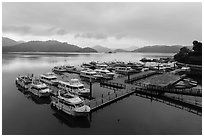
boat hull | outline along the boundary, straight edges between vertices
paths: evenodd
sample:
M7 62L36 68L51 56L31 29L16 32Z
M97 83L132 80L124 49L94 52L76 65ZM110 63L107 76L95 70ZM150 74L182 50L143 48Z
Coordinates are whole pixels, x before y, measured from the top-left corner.
M89 112L77 112L63 104L53 101L51 102L51 106L55 108L60 111L64 111L63 112L74 117L85 117L89 116Z
M32 93L34 95L40 97L49 97L50 95L50 93L49 92L43 93L40 92L35 90L29 89L27 90Z

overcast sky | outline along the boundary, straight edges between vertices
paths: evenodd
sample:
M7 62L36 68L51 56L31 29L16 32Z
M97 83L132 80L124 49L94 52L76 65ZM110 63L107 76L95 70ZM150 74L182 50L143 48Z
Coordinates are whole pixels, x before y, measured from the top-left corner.
M53 39L78 45L82 47L100 45L112 48L117 48L135 46L139 47L158 44L175 45L173 44L192 45L193 40L202 41L202 3L32 3L3 3L2 18L2 30L3 36L11 38L15 40L22 40L26 41L33 40L48 40Z

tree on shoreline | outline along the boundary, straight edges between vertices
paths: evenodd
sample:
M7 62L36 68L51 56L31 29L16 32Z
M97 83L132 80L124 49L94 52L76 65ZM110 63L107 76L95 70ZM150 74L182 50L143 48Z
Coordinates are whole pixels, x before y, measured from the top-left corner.
M175 54L174 57L175 60L182 63L192 64L201 65L202 63L202 43L197 41L193 41L193 46L192 50L191 50L186 47L182 47L179 52L180 53Z

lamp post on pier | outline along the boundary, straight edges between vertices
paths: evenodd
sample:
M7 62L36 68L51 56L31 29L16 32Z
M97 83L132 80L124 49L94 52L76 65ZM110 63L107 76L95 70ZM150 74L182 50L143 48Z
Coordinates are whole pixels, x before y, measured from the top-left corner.
M89 80L90 90L90 95L89 95L92 99L92 81L93 83L91 76Z

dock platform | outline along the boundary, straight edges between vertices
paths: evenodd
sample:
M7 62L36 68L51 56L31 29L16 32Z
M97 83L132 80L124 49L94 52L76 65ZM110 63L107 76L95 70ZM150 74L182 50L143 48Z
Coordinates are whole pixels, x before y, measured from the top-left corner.
M131 90L133 91L129 90L121 90L116 92L115 92L105 96L100 97L102 98L97 98L87 102L86 105L87 105L91 108L91 112L92 112L100 108L110 104L114 102L118 101L118 100L123 98L134 93L136 91Z

